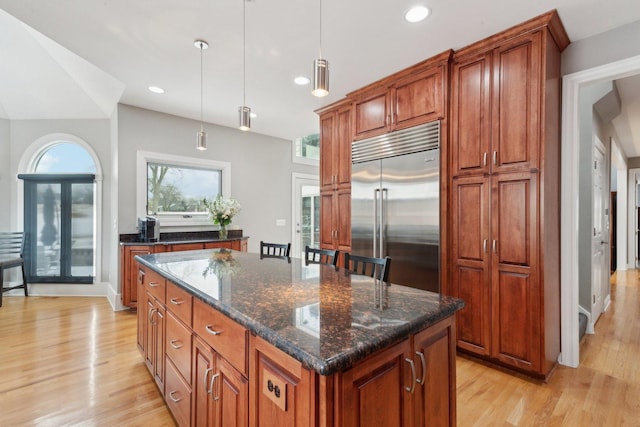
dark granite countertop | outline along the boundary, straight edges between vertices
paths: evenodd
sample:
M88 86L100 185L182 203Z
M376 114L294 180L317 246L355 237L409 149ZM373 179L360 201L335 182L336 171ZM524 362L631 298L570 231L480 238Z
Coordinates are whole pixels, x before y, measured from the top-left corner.
M229 230L227 239L219 239L217 230L212 231L186 232L174 232L160 233L160 239L156 242L148 242L140 240L138 234L120 234L120 246L143 245L165 245L185 243L200 243L224 241L233 241L247 239L250 237L243 236L243 230Z
M462 300L430 292L402 286L380 283L369 277L349 274L346 270L323 265L306 265L302 259L261 258L259 254L240 252L221 249L212 249L136 256L137 260L226 315L321 375L327 375L344 370L378 350L390 346L427 327L453 314L465 305Z

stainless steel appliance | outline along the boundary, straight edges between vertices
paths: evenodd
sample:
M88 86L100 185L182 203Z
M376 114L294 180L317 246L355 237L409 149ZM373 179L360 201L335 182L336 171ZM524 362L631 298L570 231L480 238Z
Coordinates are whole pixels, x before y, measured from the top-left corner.
M142 242L155 242L159 241L160 229L160 224L156 217L147 216L142 218L138 218L138 222L139 240Z
M440 222L439 218L440 132L440 121L435 122L352 143L352 253L378 257L391 256L389 282L439 292L439 264Z

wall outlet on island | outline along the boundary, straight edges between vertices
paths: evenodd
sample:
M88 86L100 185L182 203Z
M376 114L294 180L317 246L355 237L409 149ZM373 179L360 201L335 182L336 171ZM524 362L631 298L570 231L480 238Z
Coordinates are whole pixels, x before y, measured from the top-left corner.
M286 226L286 220L284 219L276 219L276 226Z

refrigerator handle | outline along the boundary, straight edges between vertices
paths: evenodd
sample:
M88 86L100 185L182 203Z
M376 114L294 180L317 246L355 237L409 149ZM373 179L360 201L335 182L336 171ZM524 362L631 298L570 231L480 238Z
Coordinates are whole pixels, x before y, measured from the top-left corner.
M373 202L373 247L373 257L377 257L376 251L377 247L377 243L378 215L378 193L380 193L380 188L374 189Z
M380 204L380 222L379 253L380 258L384 257L386 254L383 249L384 249L385 223L384 208L386 204L386 200L388 199L388 189L383 187L381 191Z

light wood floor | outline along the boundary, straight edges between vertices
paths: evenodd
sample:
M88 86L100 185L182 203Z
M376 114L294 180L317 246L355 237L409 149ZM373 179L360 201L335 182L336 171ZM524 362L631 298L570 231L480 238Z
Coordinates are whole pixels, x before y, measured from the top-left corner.
M136 315L129 312L113 312L105 298L85 298L5 297L0 312L0 426L62 426L71 425L102 426L173 425L173 421L144 365L136 346ZM640 273L631 270L614 277L611 306L596 325L597 335L587 335L581 345L581 363L578 369L559 367L546 385L460 357L457 362L458 426L640 426Z

